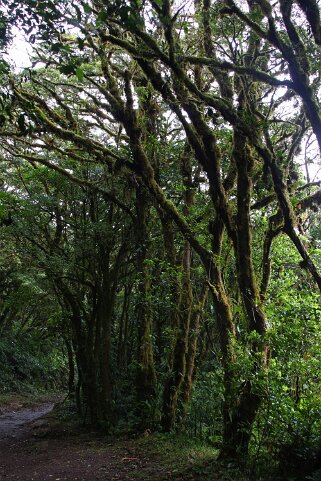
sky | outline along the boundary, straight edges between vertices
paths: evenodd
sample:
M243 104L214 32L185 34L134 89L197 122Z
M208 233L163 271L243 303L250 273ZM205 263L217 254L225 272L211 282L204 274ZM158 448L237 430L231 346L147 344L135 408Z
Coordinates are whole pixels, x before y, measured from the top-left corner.
M28 44L24 38L23 34L16 28L14 28L13 31L14 38L7 55L7 59L12 66L13 66L15 71L18 72L26 68L31 66L30 56L31 48Z

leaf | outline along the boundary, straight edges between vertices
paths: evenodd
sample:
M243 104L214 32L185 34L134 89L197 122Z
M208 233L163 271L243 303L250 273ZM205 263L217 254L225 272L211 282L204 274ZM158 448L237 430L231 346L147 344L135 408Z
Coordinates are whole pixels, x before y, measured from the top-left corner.
M83 39L79 37L77 39L78 46L80 50L83 50L84 49L85 39Z
M1 59L0 60L0 74L8 74L10 71L10 67L9 65L5 60Z
M84 79L84 73L81 67L77 67L76 71L76 75L79 82L82 82Z
M57 42L51 45L51 51L57 53L61 50L62 47L63 49L63 44L61 42Z
M23 113L19 115L18 120L18 124L20 131L24 134L28 133L27 132L27 130L25 122L25 114Z
M82 18L81 12L79 7L76 5L74 5L75 11L76 9L77 18L78 22L81 22Z
M74 73L75 73L75 68L74 64L70 63L66 65L62 65L59 69L61 73L66 75L70 75Z
M92 13L92 9L88 3L84 3L83 6L84 12L88 14L91 13Z
M97 15L96 22L96 26L99 27L103 25L106 21L108 17L107 12L103 11L102 11Z
M0 114L0 127L2 127L5 123L7 119L7 118L4 114Z

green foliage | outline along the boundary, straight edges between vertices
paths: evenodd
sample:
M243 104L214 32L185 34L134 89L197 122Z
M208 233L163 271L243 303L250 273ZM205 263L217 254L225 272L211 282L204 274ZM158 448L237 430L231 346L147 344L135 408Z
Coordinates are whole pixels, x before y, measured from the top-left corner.
M0 385L0 393L6 393L15 392L20 393L35 392L41 390L64 389L66 385L66 363L65 358L62 352L62 346L56 342L35 339L32 335L22 337L8 336L0 341L0 360L1 364Z
M317 451L320 444L321 414L321 402L319 394L321 385L320 371L321 367L321 334L318 326L321 314L320 295L314 292L305 273L298 265L300 260L293 248L283 237L275 243L274 256L275 273L271 281L268 293L268 311L271 324L269 334L269 343L271 351L270 366L263 387L264 402L257 423L253 445L253 453L256 460L261 456L263 465L270 456L287 470L287 475L293 472L293 479L296 473L302 479L304 469L308 469L305 465L305 459L312 471L314 463L310 458ZM284 456L288 457L286 462Z
M224 395L222 380L223 372L214 360L214 367L209 363L202 371L195 383L192 400L188 409L188 416L184 424L184 428L191 436L205 440L218 449L221 445L222 441L221 432L222 423L221 418L221 411Z

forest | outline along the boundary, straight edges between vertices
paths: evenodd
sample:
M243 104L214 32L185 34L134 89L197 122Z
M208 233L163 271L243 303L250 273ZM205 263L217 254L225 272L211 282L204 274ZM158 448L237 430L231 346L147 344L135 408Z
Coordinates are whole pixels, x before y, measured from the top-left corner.
M321 480L321 220L321 110L321 24L319 0L44 0L0 0L0 397L8 394L42 391L67 392L68 402L83 425L109 435L143 435L152 442L153 436L185 437L213 446L213 459L227 470L231 463L252 479ZM17 34L23 35L31 53L30 66L19 70L8 53ZM242 479L216 477L210 472L197 480ZM147 480L176 478L142 477Z

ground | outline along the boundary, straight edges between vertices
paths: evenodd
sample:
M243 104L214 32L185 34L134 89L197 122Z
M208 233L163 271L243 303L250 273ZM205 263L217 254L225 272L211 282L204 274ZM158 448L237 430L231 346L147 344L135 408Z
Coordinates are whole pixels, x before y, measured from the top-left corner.
M59 419L59 408L50 413L54 405L47 401L39 405L25 408L18 403L14 409L10 406L0 414L0 481L140 481L216 481L246 480L230 466L228 471L221 469L219 463L215 462L215 450L209 447L201 446L182 438L158 435L147 432L140 436L108 437L89 432L78 426L77 433L67 420L62 423Z

